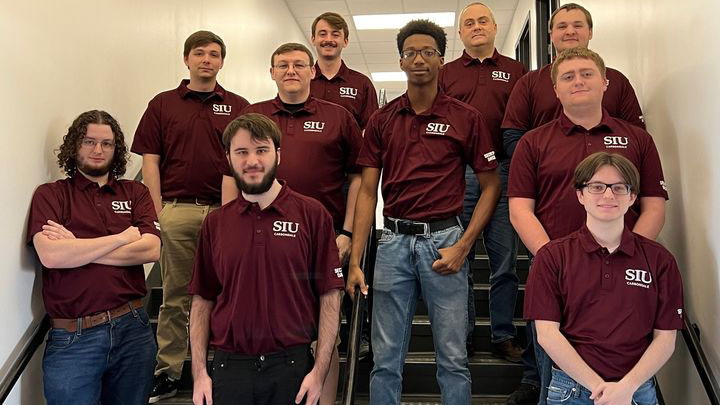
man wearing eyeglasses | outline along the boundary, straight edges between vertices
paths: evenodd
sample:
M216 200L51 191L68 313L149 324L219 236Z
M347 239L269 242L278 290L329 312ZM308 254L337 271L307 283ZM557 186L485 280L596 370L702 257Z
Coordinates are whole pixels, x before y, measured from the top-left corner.
M567 235L581 227L585 218L585 210L578 204L572 182L572 174L575 166L587 156L595 152L606 151L621 154L630 160L640 171L641 187L637 192L638 197L625 216L626 223L634 232L651 239L656 238L664 223L664 202L668 198L658 153L652 138L647 132L637 126L609 115L602 104L607 85L604 62L599 55L585 48L572 48L561 53L553 64L551 75L556 95L563 108L560 117L525 134L518 144L511 163L508 193L510 208L510 220L527 248L533 255L549 241ZM539 395L540 402L544 403L546 396L543 392L549 382L550 364L543 352L536 351L541 384ZM659 216L656 209L659 205L662 209Z
M625 226L625 215L636 199L642 184L638 171L630 161L618 154L596 152L582 161L574 171L573 179L576 197L586 212L584 223L577 231L548 243L538 250L529 279L525 300L525 317L535 320L539 344L545 349L554 362L547 400L580 405L639 404L657 404L654 375L671 356L675 345L676 330L683 328L683 294L682 281L674 257L661 245L634 232Z
M352 115L344 108L336 104L311 96L310 83L315 73L312 52L302 44L286 43L277 48L272 54L270 73L278 88L278 95L273 99L253 104L244 109L242 113L259 113L268 117L278 125L283 135L282 163L277 169L277 177L301 194L314 198L322 203L332 216L341 266L347 263L352 237L354 208L360 183L359 168L355 163L362 144L362 137L360 129ZM336 398L339 369L339 355L335 349L320 404L332 404ZM223 204L237 198L238 190L229 172L225 176L223 186ZM343 192L343 187L348 182L347 198Z
M224 63L226 48L222 39L210 31L198 31L188 37L183 50L184 61L190 76L175 89L160 93L151 100L137 128L131 151L143 156L142 174L144 183L148 186L161 224L163 244L160 261L163 290L163 303L159 312L157 333L158 349L155 386L149 401L153 403L176 394L188 348L188 320L191 298L186 290L191 277L198 235L202 222L209 212L220 205L223 174L229 170L222 144L222 136L225 126L249 103L243 98L226 90L217 83L217 76Z
M437 355L437 377L444 404L471 404L471 382L466 351L468 264L466 258L479 233L488 221L499 196L499 182L491 136L478 110L438 91L438 77L446 47L446 34L442 28L426 20L410 21L397 35L401 69L407 74L407 92L391 102L372 116L366 128L363 149L357 163L363 167L361 189L357 203L347 291L352 295L357 285L365 295L369 291L359 264L375 211L378 184L382 173L385 225L378 246L373 289L374 298L371 334L374 362L370 383L370 404L398 404L402 388L402 373L416 300L421 293L427 306ZM465 232L460 223L465 187L464 176L466 164L472 167L483 190Z
M39 186L33 197L28 221L27 242L34 247L42 264L43 300L52 324L43 359L43 379L45 396L49 405L79 404L146 405L151 387L156 345L148 317L143 308L141 300L146 294L144 264L158 260L160 249L160 232L152 200L147 188L139 182L119 179L125 172L128 155L123 133L115 119L106 112L94 110L83 113L73 121L59 149L58 162L69 178Z

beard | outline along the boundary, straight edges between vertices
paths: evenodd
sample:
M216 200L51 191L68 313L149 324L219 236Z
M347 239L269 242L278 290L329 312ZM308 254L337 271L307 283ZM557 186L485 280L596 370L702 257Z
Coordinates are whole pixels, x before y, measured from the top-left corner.
M244 181L239 173L232 166L230 167L234 180L235 178L236 185L243 193L251 195L261 194L268 191L272 185L275 179L276 169L278 166L277 158L273 165L263 177L259 183L255 184L250 184Z
M76 166L78 170L87 175L93 177L98 177L103 176L109 172L111 168L112 160L108 161L108 163L102 166L98 167L92 167L86 164L84 160L76 160Z

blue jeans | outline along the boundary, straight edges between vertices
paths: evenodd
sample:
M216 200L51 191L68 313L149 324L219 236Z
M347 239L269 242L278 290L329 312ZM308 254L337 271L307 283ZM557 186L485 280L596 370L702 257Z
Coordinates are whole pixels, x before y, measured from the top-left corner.
M148 317L144 309L140 308L112 320L108 323L70 333L64 329L51 329L48 336L43 360L44 382L44 392L48 405L96 405L100 402L104 405L146 405L152 385L155 356L157 348Z
M439 256L438 249L451 246L459 240L463 231L459 224L446 229L422 235L411 235L397 234L384 228L378 244L375 273L373 283L373 298L371 338L374 356L374 365L370 380L370 404L381 405L399 404L402 386L402 371L410 341L412 322L419 294L427 305L435 347L437 367L437 380L441 390L443 403L456 405L471 404L471 381L465 344L467 316L467 278L468 264L466 259L458 273L442 276L431 269L431 265Z
M513 320L517 298L518 285L519 281L516 271L515 263L518 247L518 237L509 220L509 209L507 192L509 161L502 161L500 165L499 175L501 182L501 195L493 214L483 231L483 240L489 259L490 279L489 307L491 327L491 342L500 343L515 337L517 333ZM482 191L473 170L467 165L465 174L466 186L462 221L466 229ZM472 335L475 321L474 295L472 288L472 280L470 280L468 297L469 301L469 339Z
M548 389L547 400L547 405L554 405L558 404L567 405L593 405L594 401L590 399L591 391L574 381L571 377L561 370L552 368L552 378ZM657 405L658 403L656 395L655 382L653 377L640 386L633 395L631 405Z

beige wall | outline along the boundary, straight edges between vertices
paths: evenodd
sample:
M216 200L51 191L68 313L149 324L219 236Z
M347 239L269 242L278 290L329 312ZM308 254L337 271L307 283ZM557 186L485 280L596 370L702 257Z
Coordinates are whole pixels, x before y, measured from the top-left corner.
M519 0L504 42L498 51L502 54L514 58L516 53L515 49L518 41L526 22L529 21L530 41L530 53L531 69L537 69L537 29L535 23L536 16L535 13L535 0Z
M187 73L182 61L182 48L185 37L199 29L209 29L220 35L228 45L228 54L220 78L221 85L253 102L274 96L276 89L268 74L270 53L282 42L305 42L307 27L301 31L282 0L148 1L135 0L54 2L31 0L21 2L0 0L0 47L4 52L0 81L3 97L0 103L0 137L3 146L0 150L0 188L4 191L0 206L0 254L1 258L0 321L4 330L0 337L0 376L4 373L31 327L44 314L34 253L25 246L24 232L29 202L36 185L62 177L56 167L53 151L59 144L69 124L81 112L93 108L105 109L118 119L129 142L149 99L158 92L175 87ZM5 404L42 404L37 359L18 385ZM129 174L134 174L139 168L140 158L136 156Z

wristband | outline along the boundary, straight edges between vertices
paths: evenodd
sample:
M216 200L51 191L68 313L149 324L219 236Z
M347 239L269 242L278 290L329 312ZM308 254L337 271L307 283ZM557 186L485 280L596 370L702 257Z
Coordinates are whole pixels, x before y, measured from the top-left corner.
M338 233L341 235L343 235L349 237L351 240L352 238L352 232L348 231L344 229L343 229Z

